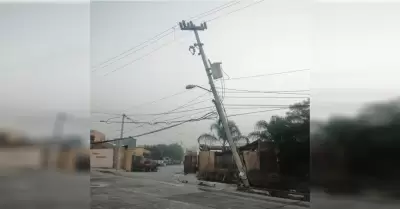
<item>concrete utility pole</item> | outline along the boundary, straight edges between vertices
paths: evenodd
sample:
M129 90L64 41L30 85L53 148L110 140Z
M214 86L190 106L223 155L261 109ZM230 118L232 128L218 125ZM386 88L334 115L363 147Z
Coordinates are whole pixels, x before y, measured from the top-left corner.
M120 140L117 141L117 155L116 160L117 158L116 166L116 170L118 170L120 165L120 155L121 141L123 138L124 127L125 119L126 115L124 114L122 114L122 120L121 127Z
M201 55L202 59L213 95L215 100L215 104L220 118L222 122L227 138L229 144L232 151L235 162L239 171L239 176L244 186L248 187L250 186L247 177L246 171L244 167L241 159L238 153L237 148L234 142L228 125L228 121L223 110L221 101L218 95L213 81L211 69L208 64L206 56L203 48L203 44L201 43L198 31L204 31L207 27L206 23L203 23L199 26L194 25L192 21L188 23L182 20L179 24L181 30L189 30L194 31L197 43L190 47L189 49L195 50L194 47L198 47L199 51L200 51L199 55ZM194 50L193 52L194 55Z

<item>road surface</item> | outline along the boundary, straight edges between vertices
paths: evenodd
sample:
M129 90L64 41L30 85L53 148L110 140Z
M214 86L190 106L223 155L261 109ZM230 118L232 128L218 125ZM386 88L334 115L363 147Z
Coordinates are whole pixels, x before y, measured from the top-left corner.
M38 171L8 172L0 171L0 209L83 209L90 208L90 175L88 174L73 175L47 171Z
M291 206L251 196L231 193L221 190L211 188L207 191L203 190L196 184L180 183L177 179L177 174L182 170L178 167L166 167L155 173L128 173L129 176L121 176L93 171L90 175L86 174L74 175L48 171L29 171L9 173L0 172L0 209L72 209L129 209L133 208L148 209L154 208L161 209L212 209L216 208L223 209L247 208L251 209L286 208L305 208L298 206ZM363 199L332 197L323 194L311 193L311 208L335 209L340 208L369 209L394 209L400 208L400 204L393 201L367 200Z
M212 189L202 189L196 185L179 183L174 181L170 181L172 173L166 171L167 167L156 173L135 173L133 177L119 176L113 174L97 172L92 172L91 177L92 205L91 209L126 209L130 208L153 209L231 209L239 208L254 209L282 208L284 209L305 208L298 206L290 206L285 204L267 201L260 199L234 194L220 190Z

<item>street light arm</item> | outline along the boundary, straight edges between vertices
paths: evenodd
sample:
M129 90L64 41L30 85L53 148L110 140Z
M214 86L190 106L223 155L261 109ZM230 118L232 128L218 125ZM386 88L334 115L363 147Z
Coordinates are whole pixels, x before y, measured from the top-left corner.
M190 84L186 86L186 89L192 89L197 87L212 93L212 91L203 87L196 85Z
M203 87L196 85L196 87L200 88L207 91L212 93L212 91Z

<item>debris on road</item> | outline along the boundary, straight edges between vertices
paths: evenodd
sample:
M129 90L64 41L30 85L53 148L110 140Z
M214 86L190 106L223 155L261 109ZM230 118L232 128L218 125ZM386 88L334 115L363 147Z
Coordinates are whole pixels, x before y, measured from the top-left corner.
M216 184L212 184L200 181L198 184L198 185L202 186L215 187L216 187Z

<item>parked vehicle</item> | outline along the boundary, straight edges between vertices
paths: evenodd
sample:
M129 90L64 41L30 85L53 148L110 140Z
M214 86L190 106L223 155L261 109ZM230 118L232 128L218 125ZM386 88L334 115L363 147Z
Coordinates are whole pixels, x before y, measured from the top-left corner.
M158 166L163 166L161 167L166 166L165 162L162 160L156 160L156 162Z
M143 156L134 156L134 159L132 163L132 171L138 171L151 172L155 172L158 170L158 166L156 161L148 158L144 158Z

